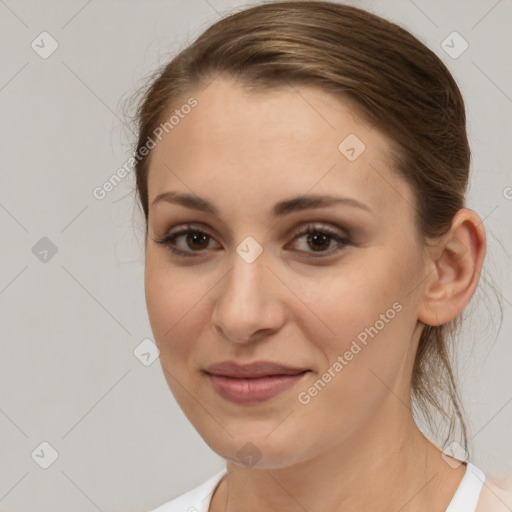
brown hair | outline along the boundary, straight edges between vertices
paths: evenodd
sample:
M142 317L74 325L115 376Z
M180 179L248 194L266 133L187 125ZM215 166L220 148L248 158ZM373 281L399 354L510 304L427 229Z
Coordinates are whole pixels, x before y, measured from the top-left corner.
M147 178L151 154L140 158L140 151L169 113L194 90L221 76L232 77L249 89L260 90L288 84L313 85L356 102L362 115L389 136L394 145L394 170L408 182L414 191L418 232L424 241L443 235L448 231L455 213L464 206L470 160L470 151L467 138L464 102L458 87L447 68L435 54L405 29L380 17L355 7L323 1L289 1L261 4L230 15L212 25L151 78L136 112L138 132L136 174L137 194L147 222L148 218ZM424 326L416 356L411 384L414 412L420 414L430 427L444 417L448 432L442 444L449 441L458 422L464 447L468 452L468 439L464 416L449 356L448 336L454 334L460 325L460 314L450 323L440 326Z

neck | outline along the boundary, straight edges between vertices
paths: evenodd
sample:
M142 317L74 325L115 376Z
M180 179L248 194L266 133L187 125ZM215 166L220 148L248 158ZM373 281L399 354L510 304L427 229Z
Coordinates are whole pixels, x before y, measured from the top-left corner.
M261 511L334 510L375 512L377 503L379 512L444 512L449 503L465 472L465 464L453 469L444 460L439 449L424 437L413 421L410 410L397 398L393 414L380 413L349 438L340 442L324 453L291 466L273 469L248 468L227 461L227 476L218 487L212 499L210 512Z

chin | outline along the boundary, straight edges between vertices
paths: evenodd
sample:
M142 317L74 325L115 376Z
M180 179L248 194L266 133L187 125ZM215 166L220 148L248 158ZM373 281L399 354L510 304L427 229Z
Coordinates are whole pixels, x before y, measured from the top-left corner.
M301 461L300 455L297 451L297 446L298 442L293 442L289 436L287 440L280 439L277 435L274 440L269 436L255 433L255 435L240 435L227 439L227 433L222 440L217 438L214 440L204 439L211 449L221 457L233 464L242 467L258 469L276 469L288 467Z

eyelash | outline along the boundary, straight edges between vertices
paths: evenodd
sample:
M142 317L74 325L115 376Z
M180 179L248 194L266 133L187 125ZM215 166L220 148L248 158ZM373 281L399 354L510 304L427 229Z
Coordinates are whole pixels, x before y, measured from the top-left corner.
M327 257L344 249L343 247L352 243L348 237L340 235L329 228L321 225L312 224L308 224L305 228L294 233L293 240L302 236L309 234L324 234L339 243L341 247L336 248L325 251L319 251L320 255L313 252L305 251L298 252L306 252L314 258L320 258ZM161 237L154 240L157 243L166 246L170 251L179 256L190 257L197 257L204 253L206 250L187 252L176 249L174 245L175 239L182 235L193 233L203 235L212 239L212 235L200 228L189 225L185 225L183 228L173 233L169 233Z

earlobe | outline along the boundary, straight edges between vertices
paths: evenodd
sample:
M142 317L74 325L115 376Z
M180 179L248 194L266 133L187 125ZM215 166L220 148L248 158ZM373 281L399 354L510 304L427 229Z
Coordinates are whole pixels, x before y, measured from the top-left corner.
M450 321L460 313L471 299L478 283L485 255L486 247L485 229L481 220L476 213L471 210L463 208L455 215L449 232L441 238L437 244L432 249L429 263L433 266L433 270L425 281L422 298L419 306L418 319L425 324L434 326L444 324Z

